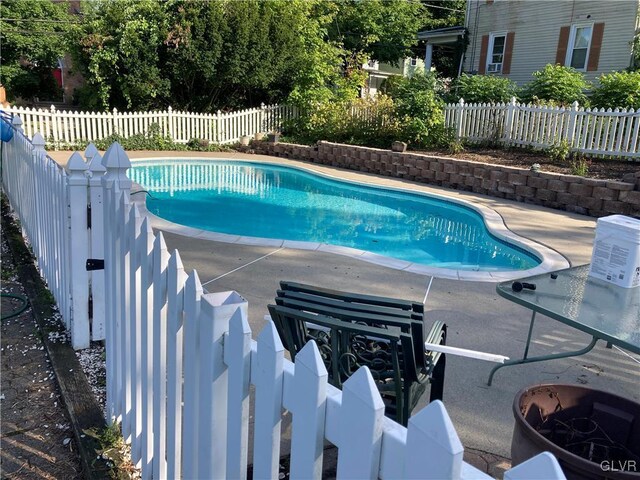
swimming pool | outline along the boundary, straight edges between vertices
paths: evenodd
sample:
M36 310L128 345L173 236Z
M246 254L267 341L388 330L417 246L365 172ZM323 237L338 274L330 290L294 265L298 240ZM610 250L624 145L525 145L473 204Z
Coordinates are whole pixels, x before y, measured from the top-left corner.
M313 174L296 168L261 163L193 160L167 161L136 161L130 172L131 179L151 192L146 203L148 211L168 221L190 227L220 233L262 238L323 243L352 248L416 264L440 268L475 271L514 271L532 269L542 262L535 254L498 238L487 229L480 214L467 206L425 195L346 182Z

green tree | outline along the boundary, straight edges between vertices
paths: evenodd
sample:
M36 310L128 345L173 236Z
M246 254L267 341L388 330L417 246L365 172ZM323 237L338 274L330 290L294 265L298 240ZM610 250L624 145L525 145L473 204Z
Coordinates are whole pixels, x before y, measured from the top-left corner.
M21 0L3 0L0 4L0 40L2 48L0 50L0 84L5 85L9 99L18 97L27 98L37 97L52 99L58 97L61 93L51 71L58 66L58 60L64 53L64 34L69 26L68 4L45 1Z
M72 29L69 35L69 43L75 66L82 71L86 82L81 98L84 107L103 109L114 107L122 109L148 109L168 101L169 83L162 73L160 66L160 48L167 35L167 20L160 3L155 0L139 0L135 2L97 0L83 4L84 21Z
M336 2L338 13L333 23L329 25L329 38L340 43L349 51L357 53L362 53L375 60L388 63L397 64L399 60L412 55L412 49L416 44L416 33L425 22L425 18L428 14L424 7L418 2L403 0L345 0Z

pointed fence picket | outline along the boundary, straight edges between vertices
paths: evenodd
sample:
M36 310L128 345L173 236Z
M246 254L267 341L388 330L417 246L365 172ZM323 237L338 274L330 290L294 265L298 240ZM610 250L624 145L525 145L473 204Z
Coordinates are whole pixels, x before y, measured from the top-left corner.
M142 478L246 478L249 463L253 461L253 478L276 478L281 451L280 428L284 409L292 413L290 478L320 478L325 440L338 446L338 478L491 478L462 461L463 449L442 402L434 401L410 419L408 429L383 416L384 406L370 373L365 367L352 376L341 391L327 383L327 373L315 342L308 343L293 363L285 359L283 346L271 321L253 341L247 321L247 302L236 292L204 293L196 271L186 275L178 252L169 253L161 233L154 234L136 206L143 199L130 196L131 181L125 175L131 163L119 144L113 143L101 160L105 171L87 166L78 155L69 163L71 186L65 172L20 135L3 153L3 187L33 244L41 270L59 275L48 282L60 291L59 305L75 290L64 290L72 277L62 278L57 260L65 250L57 243L68 242L69 219L78 215L64 209L71 188L83 186L85 202L89 193L89 182L80 178L80 171L98 174L102 191L103 225L104 247L104 329L107 357L107 421L120 423L123 436L132 446L132 460L140 466ZM565 478L553 456L542 454L508 472L507 479L542 477L553 479ZM36 210L46 205L35 199L37 190L53 207L41 216ZM249 400L250 385L255 387L255 404L252 415ZM253 459L249 455L249 432L253 430ZM32 165L22 161L31 157L38 159ZM39 184L54 187L41 193ZM96 159L96 153L88 150L84 155ZM64 267L73 274L73 264Z

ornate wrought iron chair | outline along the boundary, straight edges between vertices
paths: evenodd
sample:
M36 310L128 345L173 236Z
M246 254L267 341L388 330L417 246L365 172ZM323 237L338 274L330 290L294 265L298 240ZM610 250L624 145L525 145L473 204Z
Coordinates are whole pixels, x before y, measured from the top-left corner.
M446 325L436 321L427 332L424 321L424 308L422 304L397 299L330 290L293 282L281 282L274 305L269 305L269 312L284 345L294 361L296 355L309 340L315 340L328 371L330 383L339 388L345 380L361 366L368 366L385 402L387 415L405 426L413 409L431 381L430 400L442 399L445 368L445 356L441 352L424 352L424 342L444 345L446 338Z

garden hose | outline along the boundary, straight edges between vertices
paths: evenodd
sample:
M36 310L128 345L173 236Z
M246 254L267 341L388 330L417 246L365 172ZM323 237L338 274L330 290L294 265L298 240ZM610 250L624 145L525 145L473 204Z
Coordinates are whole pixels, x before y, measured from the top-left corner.
M3 321L17 316L24 312L29 306L27 298L21 295L2 293L0 296L3 298L9 298L18 300L23 303L18 309L7 315L1 315L1 321Z

